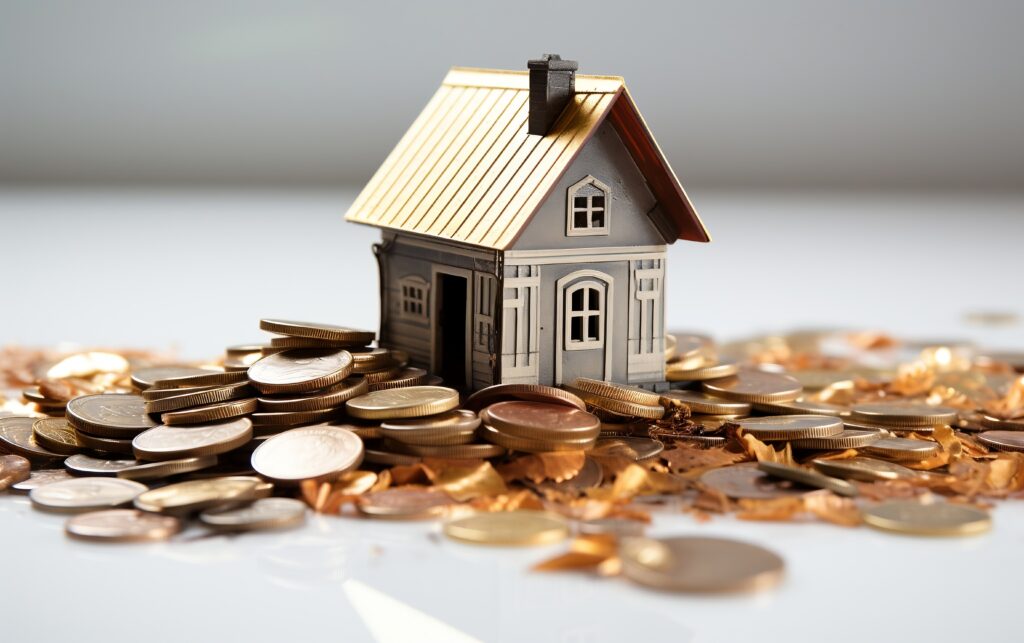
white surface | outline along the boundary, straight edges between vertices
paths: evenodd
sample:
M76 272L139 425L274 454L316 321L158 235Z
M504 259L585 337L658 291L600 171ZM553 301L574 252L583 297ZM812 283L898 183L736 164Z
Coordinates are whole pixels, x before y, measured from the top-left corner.
M251 642L292 640L381 641L457 640L460 635L488 641L876 641L1019 641L1017 611L1024 505L1013 501L997 508L993 533L968 539L922 539L816 524L745 523L719 517L703 525L685 515L656 515L653 535L697 533L733 536L769 546L787 559L787 579L774 591L749 596L697 597L653 593L614 579L594 579L570 573L534 574L527 568L564 547L519 550L474 547L445 541L433 523L397 523L314 517L304 529L283 533L207 538L152 545L105 546L71 541L62 534L63 517L33 511L26 497L0 497L4 596L0 609L5 640L139 641L232 640ZM61 340L163 347L178 344L188 356L211 355L229 343L259 338L255 320L262 315L308 317L373 327L377 318L375 267L367 246L375 232L340 223L349 195L227 194L7 193L0 200L4 242L5 310L0 320L0 342L50 344ZM716 242L704 247L677 243L670 252L669 326L701 328L725 337L755 330L827 325L868 326L921 336L971 336L987 344L1024 346L1020 324L991 330L965 327L961 312L978 308L1021 312L1019 243L1024 229L1020 198L731 195L694 195Z

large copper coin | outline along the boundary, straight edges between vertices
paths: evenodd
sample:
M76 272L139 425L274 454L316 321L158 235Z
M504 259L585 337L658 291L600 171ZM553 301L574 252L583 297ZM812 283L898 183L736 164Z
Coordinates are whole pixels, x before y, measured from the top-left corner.
M486 422L495 429L503 433L527 439L551 440L568 439L589 439L596 438L600 431L601 421L593 414L563 405L537 402L519 401L508 401L491 405L486 408Z
M817 415L777 415L773 416L749 418L735 420L746 432L761 440L789 440L811 438L822 438L841 434L844 429L843 421L837 417Z
M276 481L296 483L309 479L320 480L333 480L358 467L363 458L363 444L361 439L350 431L335 426L324 425L306 427L290 430L267 439L253 452L251 460L253 468L260 474Z
M215 455L232 450L248 442L252 437L252 422L247 418L238 418L221 422L181 427L159 426L136 436L132 444L135 456L141 460L161 460L208 455Z
M339 349L296 349L288 350L265 357L256 362L249 368L248 377L260 392L268 394L312 391L334 385L352 374L353 362L351 354L347 351Z
M1024 432L1017 431L995 430L981 432L978 435L978 440L987 446L1002 451L1024 451Z
M890 402L886 403L863 404L854 406L851 413L851 419L893 427L910 427L944 425L955 422L957 418L957 410L948 407L934 406L921 403Z
M733 498L764 499L803 495L808 490L796 488L788 481L780 481L759 470L754 462L711 469L700 476L700 482Z
M496 429L486 424L482 424L478 431L479 437L486 441L512 451L519 451L529 453L537 453L567 451L583 451L592 449L596 441L596 436L584 438L562 438L557 440L524 438L516 435L511 435Z
M275 319L260 319L260 328L266 331L294 337L304 337L357 345L366 345L376 338L373 332L357 330L331 324Z
M3 491L18 483L25 481L30 477L31 471L31 466L29 460L23 457L15 455L0 455L0 491Z
M69 519L65 526L66 533L73 538L99 542L123 543L134 542L148 542L165 540L182 530L181 521L174 517L144 512L134 509L111 509L80 514Z
M185 481L150 490L137 496L134 500L135 507L141 510L176 515L185 514L215 506L246 502L270 495L273 486L254 476L230 476L223 477Z
M33 426L37 419L32 417L10 416L8 417L0 417L0 449L26 458L35 463L44 463L63 457L59 454L48 450L41 446L36 440L33 433Z
M749 591L763 589L779 582L784 569L784 560L773 552L756 545L730 539L701 537L675 537L663 539L629 538L622 541L619 550L623 575L634 582L661 590L706 593L710 592Z
M126 394L98 394L74 398L67 404L67 419L76 429L94 436L118 439L129 439L142 432L157 425L147 414L144 400L140 395Z
M520 400L567 405L583 411L587 410L585 402L577 396L564 390L548 386L536 384L498 384L479 390L468 397L463 406L468 410L477 411L498 402L512 400Z
M346 409L351 416L363 419L400 419L433 415L454 409L458 406L459 399L458 392L451 388L432 386L415 386L397 389L374 391L346 401Z
M733 376L717 379L702 381L702 389L713 395L730 399L753 403L773 403L794 401L802 394L802 387L796 379L787 375L750 369L742 369Z
M70 513L81 512L114 507L128 503L141 493L147 491L147 487L137 482L112 478L94 477L92 478L75 478L35 488L29 494L34 507L48 511Z

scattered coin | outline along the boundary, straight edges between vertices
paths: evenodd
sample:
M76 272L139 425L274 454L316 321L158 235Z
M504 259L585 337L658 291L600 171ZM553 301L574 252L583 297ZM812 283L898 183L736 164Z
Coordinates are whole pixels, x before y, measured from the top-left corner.
M351 416L364 419L398 419L434 415L457 408L459 401L458 391L449 388L433 386L416 386L398 389L375 391L346 401L346 409Z
M577 525L578 532L583 535L599 535L606 534L621 538L643 536L646 529L646 524L639 520L620 518L601 518L582 521Z
M264 394L305 392L313 391L334 385L348 377L352 373L353 361L350 352L340 349L293 349L267 356L254 363L249 369L248 376L253 385Z
M957 418L957 412L952 408L922 404L895 402L855 405L851 412L851 419L861 421L893 427L912 427L942 425L954 423Z
M824 438L841 434L844 429L843 422L838 418L830 416L812 415L777 415L773 416L740 419L735 421L747 432L760 440L790 440L812 438Z
M258 406L256 397L247 399L235 400L175 411L166 412L160 415L162 423L167 426L184 425L190 425L215 422L241 417L253 413Z
M797 496L807 493L806 489L795 488L789 481L781 481L770 476L757 468L757 464L745 463L708 470L700 478L701 483L723 493L731 498L769 499L787 496Z
M845 428L842 432L831 436L819 438L809 438L790 440L789 444L795 449L826 450L833 450L856 449L869 445L883 438L885 434L878 431Z
M48 450L41 446L36 440L33 433L33 426L38 418L17 416L0 417L0 449L7 451L14 455L19 455L36 464L44 464L62 458L60 454Z
M136 436L132 443L133 452L139 460L161 460L219 454L228 452L250 441L252 437L252 423L247 417L220 422L182 427L158 426Z
M138 464L134 466L121 468L116 473L116 477L138 481L146 481L161 480L173 476L208 468L216 465L218 461L215 455L205 456Z
M264 482L259 477L243 476L229 476L180 482L147 491L134 498L135 508L146 511L176 515L189 513L220 505L252 501L269 495L273 486Z
M680 401L688 405L693 413L713 415L746 415L750 413L752 406L748 403L714 397L698 391L673 389L662 394L663 397Z
M924 460L939 452L939 444L932 442L904 438L889 437L879 439L859 450L866 454L891 460L904 461L919 461Z
M729 377L737 374L739 370L739 364L732 361L723 361L718 363L694 366L684 363L671 363L666 366L666 379L671 382L701 381Z
M201 522L216 529L226 531L249 531L292 528L300 525L305 521L306 505L301 501L290 498L269 497L256 500L250 504L238 507L224 507L205 510L198 516Z
M148 491L146 486L133 481L102 477L75 478L38 487L30 491L30 499L36 508L52 512L73 513L116 507L130 502L141 493Z
M568 405L583 411L587 410L585 402L575 395L565 390L538 384L497 384L477 391L468 397L462 407L472 411L478 411L497 402L513 400L519 400Z
M82 454L77 454L64 459L64 467L73 474L81 476L116 476L117 471L136 466L140 463L133 459L108 459L95 457Z
M131 380L134 387L139 390L143 390L151 388L157 380L200 375L208 374L208 370L195 367L181 366L160 366L133 370Z
M449 521L444 526L444 533L450 538L464 542L479 544L511 546L546 545L561 541L569 535L569 527L565 520L556 515L538 511L522 511L481 513Z
M640 462L650 460L663 452L665 443L649 438L623 436L598 440L595 445L595 449L600 449L607 455L622 455Z
M731 539L699 537L675 537L666 539L628 538L623 541L619 549L623 575L634 582L657 589L684 592L716 592L760 590L779 583L785 564L777 554L759 546Z
M34 488L61 481L66 480L71 478L67 471L60 469L44 469L31 472L28 478L12 485L9 489L21 493L28 493Z
M991 517L986 511L970 506L950 503L942 501L927 503L915 501L890 501L873 507L866 508L863 513L865 523L877 529L915 535L934 536L962 536L979 534L991 529Z
M752 403L774 403L794 401L802 394L802 387L796 379L787 375L758 370L744 369L729 377L702 381L703 390L712 395Z
M182 525L178 518L139 511L134 509L111 509L80 514L69 518L65 526L66 533L73 538L92 541L118 543L163 541L181 531Z
M393 488L380 491L371 492L359 497L356 506L360 513L377 518L416 519L435 517L444 513L455 504L454 500L442 491L434 489Z
M130 439L140 433L157 425L147 414L144 400L140 395L126 394L98 394L78 397L71 400L67 406L67 419L70 424L80 431L96 437L118 439Z
M253 452L251 460L253 468L263 476L281 482L295 483L309 479L328 481L336 479L347 472L356 469L363 460L363 444L361 439L350 431L336 426L320 425L293 429L270 437Z
M217 386L223 386L241 383L245 382L247 378L246 371L234 371L207 369L199 369L204 372L169 377L158 379L153 382L152 388L161 389L174 389L186 387Z
M3 491L30 478L31 466L29 460L23 457L16 455L0 455L0 491Z
M373 332L357 330L330 324L274 319L261 319L260 328L266 331L294 337L304 337L357 345L364 345L371 342L376 338Z
M978 440L987 446L1002 451L1024 451L1024 433L1016 431L996 430L983 431L977 435Z
M64 455L74 455L85 447L78 438L76 433L65 418L42 418L33 422L33 435L37 444L50 451Z
M829 490L839 495L850 497L857 496L859 492L856 486L840 478L834 478L808 468L764 461L758 463L758 469L771 476L787 480L810 487Z
M365 378L350 377L328 388L297 396L266 396L258 398L260 409L265 412L296 412L332 409L344 404L348 400L368 392L369 388Z
M380 426L380 435L408 444L428 446L439 446L467 444L474 440L476 430L480 425L481 421L477 414L464 409L460 409L424 418L414 418L383 421Z
M914 471L896 463L858 456L850 458L833 460L819 459L811 461L815 468L827 475L847 479L869 482L884 480L907 479L915 478L918 474Z
M147 400L145 404L146 412L150 414L167 412L220 403L250 396L253 392L247 382L217 387L198 387L198 390L186 389L176 389L190 391L184 394L152 399L145 393L153 394L163 392L159 390L151 390L144 392L143 398Z

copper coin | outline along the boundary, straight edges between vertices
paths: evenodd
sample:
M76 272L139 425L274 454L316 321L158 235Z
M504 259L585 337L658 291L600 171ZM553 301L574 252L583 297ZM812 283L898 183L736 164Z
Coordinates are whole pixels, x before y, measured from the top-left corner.
M0 491L3 491L18 483L25 481L30 477L31 467L29 460L23 457L15 455L0 455Z
M1000 430L983 431L977 435L978 440L987 446L1002 451L1024 451L1024 432Z
M424 457L455 460L468 459L488 459L505 455L506 449L496 444L484 444L476 443L472 444L452 445L430 446L407 444L385 438L382 446L389 451Z
M92 541L121 543L136 542L149 542L167 539L182 530L181 521L174 517L145 512L134 509L111 509L80 514L69 519L65 526L66 533L73 538Z
M160 417L163 424L168 426L179 425L190 425L221 421L247 415L256 411L258 405L256 397L246 399L234 400L163 413Z
M270 347L277 349L316 348L348 348L362 345L360 343L344 342L340 342L304 337L298 337L284 336L282 337L275 337L271 339Z
M255 476L229 476L183 481L147 491L135 497L134 504L137 509L158 513L181 515L217 506L248 502L270 495L274 487Z
M369 385L371 390L380 390L394 388L399 388L424 384L428 378L428 374L426 370L413 367L403 367L388 380Z
M17 416L0 417L0 448L9 452L14 455L19 455L26 458L35 463L44 463L63 457L59 454L48 450L41 446L36 440L33 433L33 426L38 418Z
M252 467L264 477L283 482L296 483L309 479L318 480L333 480L358 467L363 459L363 444L361 439L350 431L335 426L321 425L295 429L270 437L254 451L251 459Z
M840 495L851 497L858 495L858 490L856 486L842 479L830 477L812 469L772 462L758 462L758 469L774 477L787 480L810 487L820 489L826 489Z
M851 419L894 427L910 427L943 425L955 422L957 418L956 410L948 407L934 406L921 403L893 402L886 403L862 404L853 406L851 414Z
M86 448L95 451L114 454L129 455L133 454L132 447L132 439L119 439L99 437L84 433L76 429L76 437L80 443Z
M183 394L155 399L150 399L145 393L161 392L151 390L144 392L143 398L147 400L145 405L147 414L162 413L229 401L250 396L253 392L246 381L232 385L217 387L202 387L197 391L190 389L175 389L189 391Z
M368 384L364 378L358 377L350 377L330 387L298 396L266 396L258 398L260 410L264 412L286 412L313 411L331 409L341 405L348 400L363 394L369 391Z
M508 434L498 430L486 424L482 424L478 430L479 437L486 441L512 451L518 451L530 453L537 453L567 451L582 451L592 449L596 440L596 436L587 438L558 439L558 440L526 438Z
M661 396L656 393L635 387L582 377L576 379L572 386L590 393L627 402L651 406L659 405Z
M806 489L796 488L791 482L777 480L757 468L757 463L747 463L722 467L705 472L700 478L701 483L719 491L732 498L769 499L787 496L798 496L807 493Z
M497 384L480 390L470 395L462 406L467 409L476 411L501 401L516 400L521 400L565 405L573 407L583 411L587 410L585 402L577 396L564 390L548 386L536 384Z
M33 422L33 435L37 443L44 448L63 455L73 455L85 448L79 440L75 431L69 424L65 418L42 418Z
M380 433L385 436L409 444L432 446L467 444L474 440L475 432L481 422L480 418L471 411L460 409L425 418L418 418L387 420L380 424Z
M597 417L590 413L558 404L523 401L508 401L490 405L486 409L487 423L498 431L519 437L530 439L586 439L595 438L600 431L601 422Z
M628 538L622 541L619 551L623 575L634 582L661 590L685 592L702 592L751 591L765 588L778 583L784 570L784 560L770 550L745 542L721 538L695 537L675 537L666 539Z
M351 355L348 351L337 349L296 349L288 350L265 357L253 364L248 371L248 377L260 392L269 394L311 391L334 385L352 374L353 362Z
M196 387L185 387L173 389L156 389L150 388L142 390L140 394L147 403L147 409L149 403L158 400L174 397L179 397L207 391L211 391L223 387L211 386L198 386Z
M378 518L409 519L430 518L442 514L450 507L455 504L454 500L442 491L430 489L395 488L365 494L359 498L356 507L363 514Z
M1006 418L1000 418L989 415L982 415L980 418L980 425L985 429L1009 430L1014 431L1024 431L1024 417L1010 419Z
M250 441L252 437L252 422L246 417L219 422L181 427L159 426L136 436L132 443L135 456L141 460L163 460L221 454L239 447Z
M129 439L142 432L157 425L147 414L144 400L140 395L126 394L98 394L74 398L67 404L67 418L70 424L80 431L94 436L118 439Z
M796 400L802 394L802 387L796 379L788 375L750 369L742 369L734 375L725 378L702 381L703 390L715 396L753 403L767 403L788 402Z
M357 330L332 324L275 319L260 319L260 328L266 331L294 337L304 337L344 343L363 345L370 343L376 338L373 332Z

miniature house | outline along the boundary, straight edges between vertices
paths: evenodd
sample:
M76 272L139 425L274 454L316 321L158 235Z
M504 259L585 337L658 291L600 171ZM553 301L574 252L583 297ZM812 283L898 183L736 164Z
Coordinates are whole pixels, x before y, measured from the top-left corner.
M684 191L650 133L621 77L576 75L577 63L549 55L528 62L528 72L452 68L442 85L352 205L345 219L382 228L382 242L373 247L379 263L381 291L381 345L407 350L412 362L441 375L450 386L476 389L496 383L566 384L581 376L654 388L664 381L664 313L666 245L679 239L707 242L710 238Z

